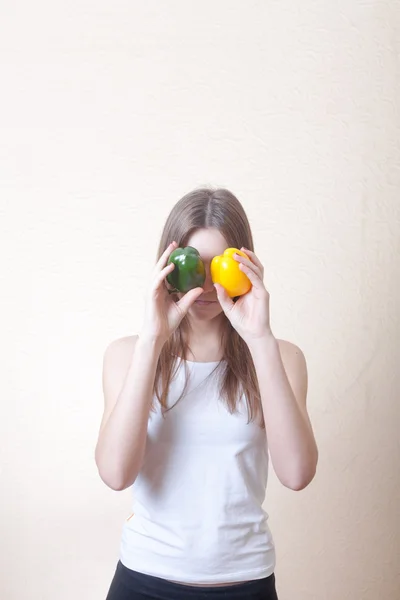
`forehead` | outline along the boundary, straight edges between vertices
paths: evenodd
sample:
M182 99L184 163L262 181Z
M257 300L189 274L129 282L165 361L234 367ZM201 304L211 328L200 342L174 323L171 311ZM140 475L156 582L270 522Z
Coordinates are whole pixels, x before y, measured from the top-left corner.
M200 229L194 232L187 240L186 245L191 246L197 249L201 256L206 261L210 260L215 256L223 253L228 246L228 244L224 237L218 229L212 228L208 228L206 229Z

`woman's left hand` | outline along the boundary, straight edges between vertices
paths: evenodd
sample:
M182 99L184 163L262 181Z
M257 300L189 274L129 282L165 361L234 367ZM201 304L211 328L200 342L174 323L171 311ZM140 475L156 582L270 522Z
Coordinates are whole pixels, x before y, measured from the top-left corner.
M219 284L214 284L220 304L226 316L239 334L248 344L256 339L268 335L272 335L270 327L269 294L263 283L264 268L261 262L253 252L243 247L240 249L250 258L248 259L237 254L232 257L240 263L239 268L245 273L252 283L251 289L245 294L239 297L236 302L231 299L224 288Z

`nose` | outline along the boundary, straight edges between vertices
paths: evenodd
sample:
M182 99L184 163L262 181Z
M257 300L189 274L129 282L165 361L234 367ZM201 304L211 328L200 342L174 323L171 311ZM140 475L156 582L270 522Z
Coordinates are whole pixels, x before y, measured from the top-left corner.
M204 293L212 294L216 291L215 290L211 276L210 266L209 265L205 265L205 269L206 277L203 287Z

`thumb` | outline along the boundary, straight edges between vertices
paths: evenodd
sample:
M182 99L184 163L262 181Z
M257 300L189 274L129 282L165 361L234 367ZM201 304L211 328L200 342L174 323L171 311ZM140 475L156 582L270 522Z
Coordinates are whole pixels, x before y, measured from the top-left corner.
M196 300L196 299L200 297L203 292L203 288L198 287L190 290L186 293L184 295L177 303L179 307L183 314L186 314L191 306Z
M214 286L216 290L218 299L223 310L226 315L233 307L234 303L227 293L225 289L222 285L218 284L215 283Z

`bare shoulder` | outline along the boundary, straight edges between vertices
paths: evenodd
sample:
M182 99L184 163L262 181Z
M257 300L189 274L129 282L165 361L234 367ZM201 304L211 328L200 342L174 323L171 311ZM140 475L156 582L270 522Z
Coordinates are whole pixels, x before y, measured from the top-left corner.
M136 335L131 335L118 338L110 342L107 346L104 353L104 360L110 360L116 357L119 359L125 358L130 359L133 353L138 336Z
M301 348L292 342L288 341L289 340L277 339L279 348L282 358L290 359L299 361L305 361L305 357L303 352Z
M126 375L130 365L138 336L134 335L132 336L126 336L115 339L108 344L105 350L103 358L103 389L107 400L110 394L108 393L112 388L113 392L117 386L122 387ZM116 394L111 394L113 396Z
M104 411L102 421L100 427L101 432L107 420L115 405L123 385L131 364L134 350L138 336L134 335L132 336L126 336L115 339L108 344L104 352L103 358L102 381L104 400Z
M278 344L283 364L289 381L297 399L302 403L306 402L308 383L308 375L306 359L301 348L292 342L286 340L278 339Z

